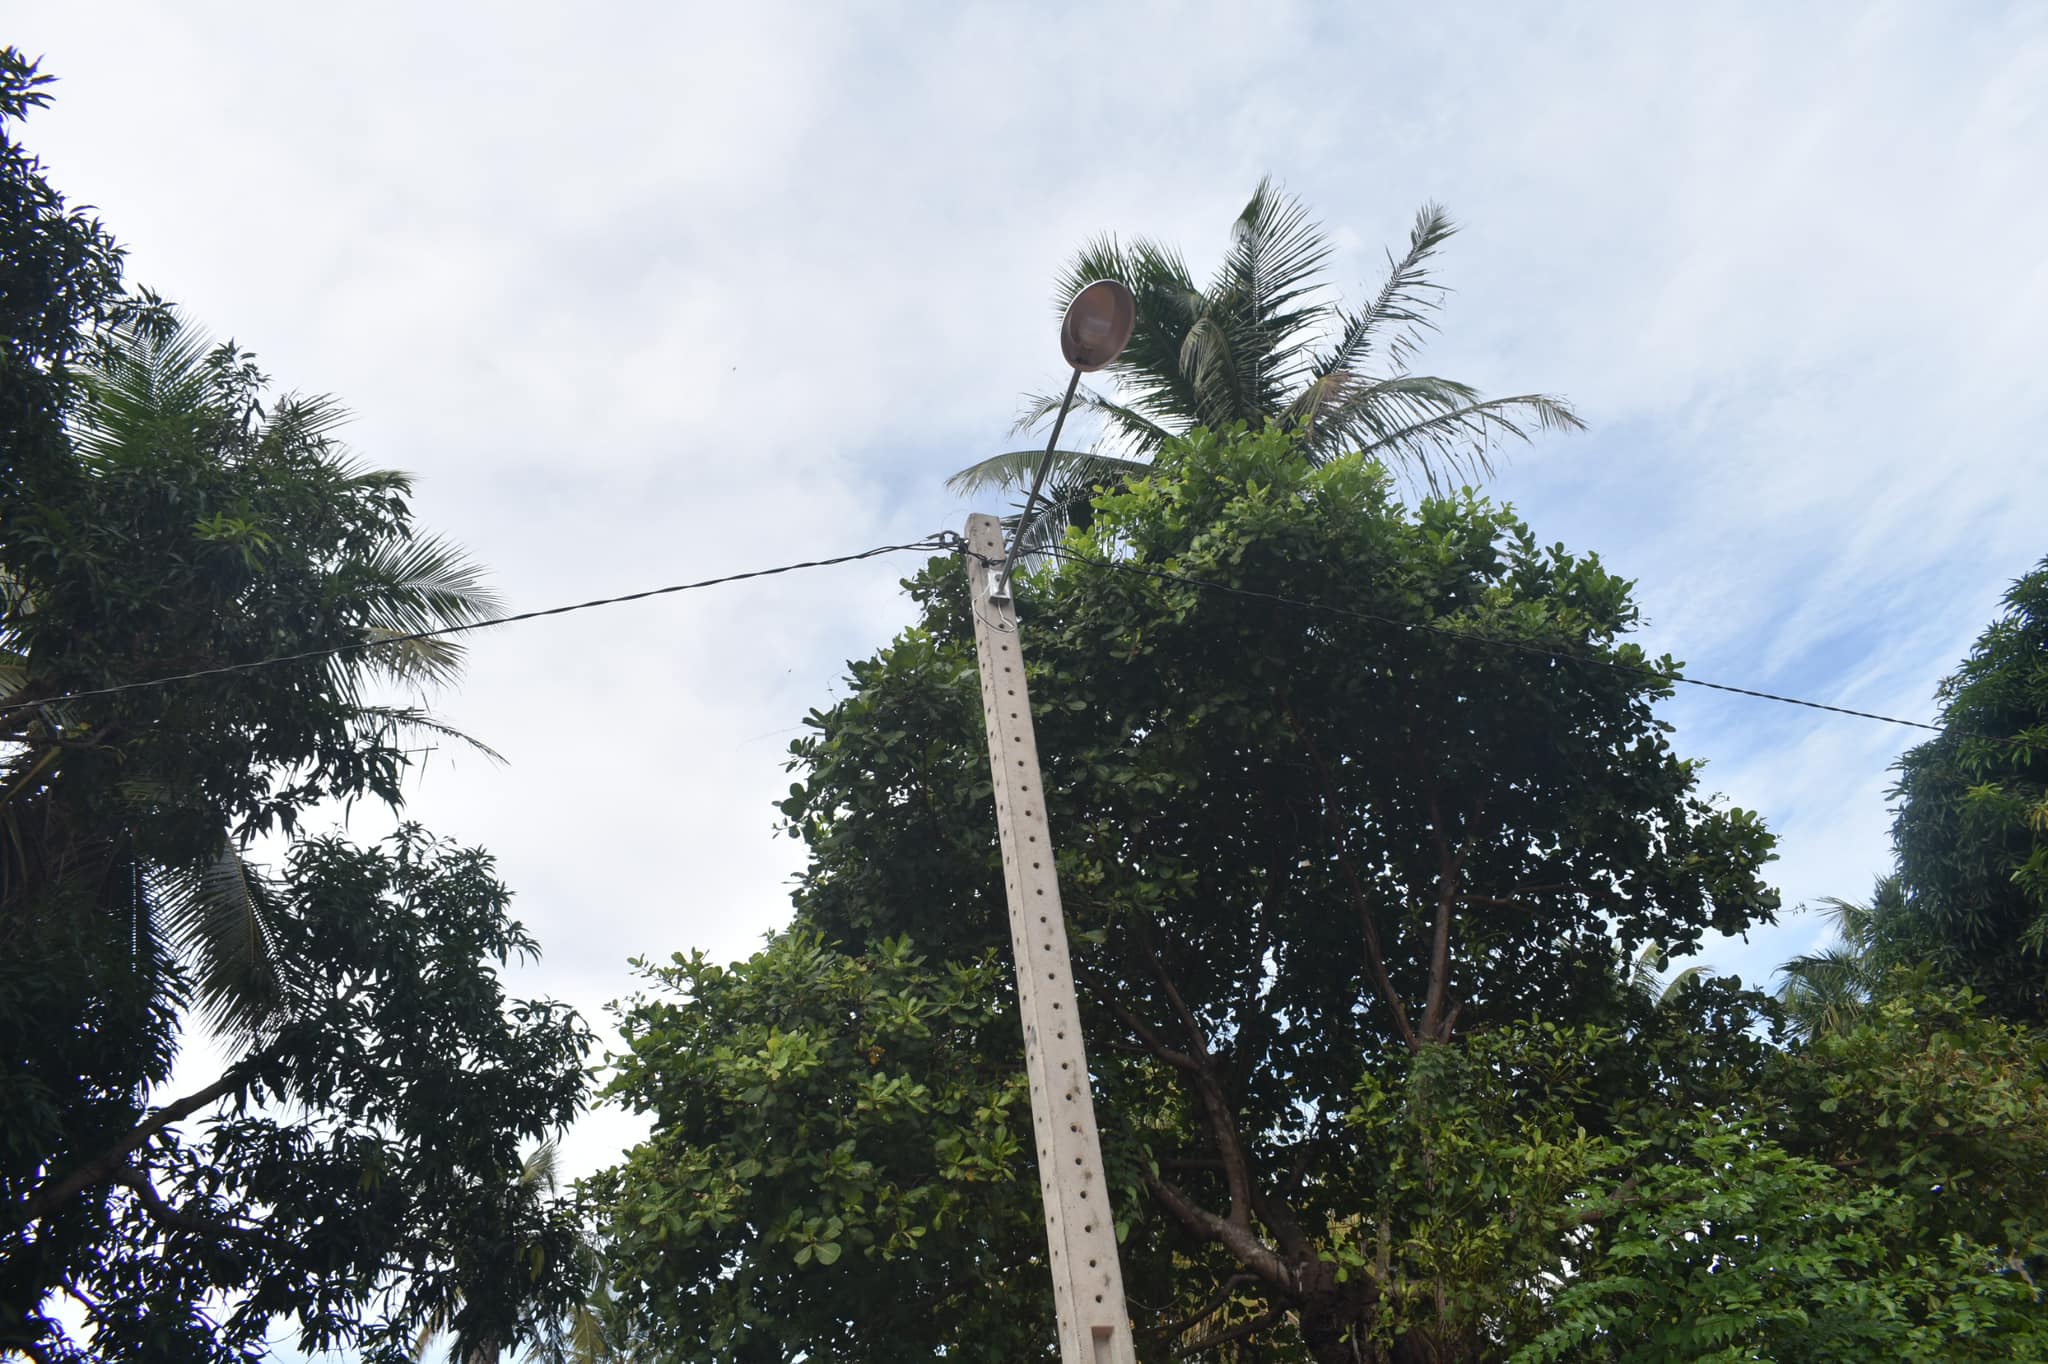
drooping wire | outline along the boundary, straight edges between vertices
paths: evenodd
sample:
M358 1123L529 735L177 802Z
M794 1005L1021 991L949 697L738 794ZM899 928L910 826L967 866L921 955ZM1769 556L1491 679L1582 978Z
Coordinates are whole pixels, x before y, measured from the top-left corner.
M880 546L859 552L726 575L432 629L370 639L61 694L0 706L0 716L50 706L359 652L798 571L846 564L902 552L953 552L972 555L991 568L1002 562L971 550L956 532L939 532L918 541ZM1656 680L1939 733L1939 725L1731 684L1609 658L1571 653L1520 640L1470 633L1426 622L1411 621L1333 603L1317 602L1123 561L1094 558L1049 545L1040 551L1047 557L1356 620L1410 632L1419 631L1462 642L1485 645L1566 662L1595 665Z
M1420 631L1463 642L1493 646L1562 661L1595 665L1658 680L1938 733L1944 732L1940 725L1719 682L1616 659L1570 653L1525 641L1466 632L1425 622L1405 621L1394 617L1330 603L1315 602L1123 561L1091 558L1053 545L1039 551L1049 557L1119 572L1124 572L1269 602L1303 610L1341 616L1411 632ZM961 553L975 553L963 547Z
M365 639L338 645L205 668L97 688L81 690L0 706L0 715L182 683L210 677L242 673L285 664L334 657L521 622L804 570L841 565L901 552L942 552L956 549L965 542L955 532L938 532L920 541L880 546L859 552L738 573L420 631Z

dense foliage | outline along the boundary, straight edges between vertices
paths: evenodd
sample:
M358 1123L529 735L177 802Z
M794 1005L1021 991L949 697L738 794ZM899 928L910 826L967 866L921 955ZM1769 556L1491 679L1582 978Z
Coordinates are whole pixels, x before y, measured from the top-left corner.
M1893 795L1895 868L1878 879L1867 902L1827 899L1838 932L1834 944L1786 963L1783 997L1802 1030L1822 1033L1859 1016L1889 991L1898 970L1931 970L1938 979L1978 992L1998 1015L2040 1026L2048 1023L2048 560L2005 593L2003 614L1985 630L1956 673L1941 683L1943 732L1900 757Z
M119 253L96 219L70 206L48 181L39 160L18 143L15 130L30 111L47 103L50 79L14 47L0 47L0 479L9 487L25 466L33 466L61 446L60 417L68 361L84 332L119 291Z
M94 1358L263 1358L273 1318L295 1322L306 1348L356 1347L367 1358L409 1358L417 1324L446 1317L470 1347L501 1345L544 1331L579 1294L588 1274L574 1223L562 1207L519 1195L520 1147L561 1128L580 1107L585 1030L559 1005L505 1000L496 967L535 946L506 912L508 896L482 853L445 846L410 828L379 849L326 838L298 843L281 878L258 882L289 1000L273 1024L214 1081L147 1111L103 1097L88 1112L41 1049L9 1112L9 1142L56 1125L72 1140L31 1177L15 1149L8 1154L9 1208L26 1223L5 1237L0 1282L9 1345L70 1358L42 1304L58 1288L83 1307Z
M829 949L808 932L789 932L751 960L723 969L694 956L646 972L657 993L635 999L621 1021L632 1043L609 1093L653 1120L655 1135L589 1189L613 1214L607 1239L607 1269L628 1329L655 1359L780 1359L793 1341L813 1360L930 1357L944 1344L951 1358L1008 1362L1050 1357L1050 1297L1017 1289L1042 1277L1043 1232L1034 1206L1016 1196L1028 1107L1024 1075L1014 1060L1015 1012L1006 1007L1007 968L991 955L934 970L899 939L856 958Z
M2007 591L2003 614L1986 629L1956 673L1941 685L1943 734L1907 752L1900 762L1894 835L1903 889L1939 946L1942 969L1985 993L1992 1007L2010 1016L2048 1025L2048 561L2044 561Z
M1351 459L1313 468L1281 433L1195 437L1162 450L1157 475L1100 499L1091 529L1026 593L1027 647L1087 1034L1145 1357L1211 1341L1317 1360L1489 1358L1529 1315L1526 1287L1585 1253L1567 1201L1584 1142L1668 1129L1678 1113L1743 1092L1762 1063L1748 998L1734 982L1695 983L1664 1008L1631 987L1619 964L1648 942L1678 953L1769 916L1775 900L1757 877L1771 840L1752 815L1707 802L1650 709L1667 686L1622 634L1635 619L1625 584L1591 558L1540 547L1513 515L1467 494L1402 509L1378 466ZM936 964L979 962L1007 938L963 574L945 563L914 580L921 622L852 673L850 693L796 749L803 777L783 808L813 857L798 894L798 924L862 963L905 934ZM723 1261L771 1297L801 1293L844 1321L871 1310L881 1252L853 1240L837 1265L804 1264L767 1229L802 1193L763 1173L720 1210L740 1223ZM688 1168L761 1120L730 1099L666 1124L626 1170ZM731 1306L695 1294L640 1303L681 1342L730 1331ZM984 1248L929 1234L892 1283L958 1279ZM628 1017L636 1101L657 1074L688 1074L649 1017ZM836 1087L861 1081L860 1049L835 1016L805 1021L806 1049L843 1060ZM688 1008L706 1047L741 1046L745 1013L693 992ZM801 1322L752 1321L759 1358L821 1350ZM671 1186L662 1180L611 1191L613 1227L634 1225ZM844 1103L820 1107L801 1141L825 1152L856 1132ZM685 1245L715 1234L675 1200ZM857 1340L810 1358L883 1358ZM1279 607L1264 593L1339 608L1350 615ZM845 1228L873 1218L824 1201ZM935 1188L957 1176L920 1155ZM1006 1186L1030 1207L1027 1169Z
M67 207L12 136L42 92L34 69L10 51L0 58L4 400L4 486L0 486L0 1178L0 1350L54 1359L236 1359L262 1356L272 1321L295 1321L307 1345L405 1353L415 1326L445 1320L470 1354L546 1336L561 1304L588 1281L565 1215L521 1182L522 1150L568 1122L581 1104L583 1025L557 1005L506 1000L498 966L531 950L484 858L410 830L382 849L321 840L291 844L279 876L251 865L250 841L265 832L293 835L320 802L369 798L397 806L409 732L439 726L422 711L377 702L378 680L428 683L453 674L460 652L446 642L389 643L395 634L476 619L492 602L463 556L418 531L404 476L354 466L333 439L341 411L328 399L272 395L247 354L208 342L152 297L115 298L117 257L96 225ZM226 1069L167 1095L182 1040L209 1027ZM61 1297L88 1327L73 1338L53 1310ZM206 675L166 685L129 686L186 672ZM302 654L296 661L236 671L254 660Z

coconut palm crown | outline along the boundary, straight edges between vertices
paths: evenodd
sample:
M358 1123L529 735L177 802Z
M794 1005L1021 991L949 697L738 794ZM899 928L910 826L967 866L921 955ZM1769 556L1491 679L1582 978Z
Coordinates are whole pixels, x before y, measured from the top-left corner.
M424 734L485 748L416 705L384 704L370 694L381 683L425 691L459 675L464 651L454 640L416 634L486 619L500 604L477 567L457 548L413 527L407 475L355 465L333 437L347 412L321 395L264 396L266 379L246 352L216 342L147 292L93 338L65 424L73 461L23 538L41 583L0 564L0 782L0 909L56 898L62 885L95 886L136 943L163 943L182 963L193 1001L217 1029L251 1044L287 1011L289 987L271 957L273 892L242 858L251 839L320 799L375 795L397 805L402 737ZM64 693L305 649L302 663L74 705Z
M1027 550L1050 544L1072 523L1084 521L1093 490L1137 477L1164 443L1194 427L1280 427L1297 434L1302 455L1315 464L1358 452L1420 479L1429 489L1491 473L1493 452L1506 440L1527 440L1536 431L1582 428L1583 423L1562 398L1534 393L1488 400L1468 384L1409 370L1446 291L1429 273L1433 257L1457 228L1442 206L1427 203L1418 214L1402 257L1389 256L1389 276L1365 306L1352 312L1331 296L1323 278L1333 245L1302 203L1263 179L1233 227L1230 250L1206 290L1198 285L1180 253L1151 239L1104 236L1084 246L1059 278L1061 309L1089 282L1107 277L1127 284L1137 299L1137 322L1128 347L1108 370L1118 397L1081 387L1075 403L1100 418L1102 435L1093 451L1056 450L1047 492L1017 534ZM1021 450L993 457L957 472L948 486L962 494L1029 484L1043 450ZM1059 409L1058 395L1030 394L1015 430L1031 431Z

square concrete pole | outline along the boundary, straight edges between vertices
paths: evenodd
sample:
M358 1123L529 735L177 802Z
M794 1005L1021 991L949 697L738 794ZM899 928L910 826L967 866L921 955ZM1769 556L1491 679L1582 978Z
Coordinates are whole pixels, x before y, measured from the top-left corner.
M990 596L990 585L1006 554L999 519L979 514L968 518L966 555L1034 1123L1063 1364L1134 1364L1134 1349L1076 1004L1071 961L1056 875L1013 598Z

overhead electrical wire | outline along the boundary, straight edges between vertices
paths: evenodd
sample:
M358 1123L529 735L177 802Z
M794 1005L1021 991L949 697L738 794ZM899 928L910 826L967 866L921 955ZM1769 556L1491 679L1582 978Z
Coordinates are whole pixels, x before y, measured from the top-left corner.
M902 552L942 552L956 548L961 538L953 532L940 532L917 542L879 546L860 552L742 572L553 607L505 615L427 630L369 638L339 645L194 670L98 688L87 689L1 706L0 715L225 675L243 673L284 664L340 656L532 620L804 570L846 564Z
M1310 601L1118 560L1096 559L1056 547L1046 547L1041 553L1060 560L1169 581L1302 609L1356 619L1408 631L1420 631L1467 643L1487 645L1563 661L1600 666L1659 680L1922 730L1942 732L1940 725L1708 680L1645 665L1631 664L1617 659L1571 653L1520 640L1472 633L1426 622L1411 621L1330 603Z
M957 532L941 531L917 541L879 546L858 552L725 575L421 631L385 636L61 694L0 706L0 715L127 693L298 662L341 656L392 646L816 568L836 566L904 552L952 552L972 555L991 565L1001 562L973 552ZM1051 558L1215 591L1303 610L1354 619L1407 632L1420 631L1463 643L1484 645L1567 662L1604 667L1657 680L1926 731L1943 732L1939 725L1716 681L1616 659L1572 653L1521 640L1472 633L1427 622L1411 621L1329 602L1318 602L1120 560L1092 558L1056 546L1040 551Z

